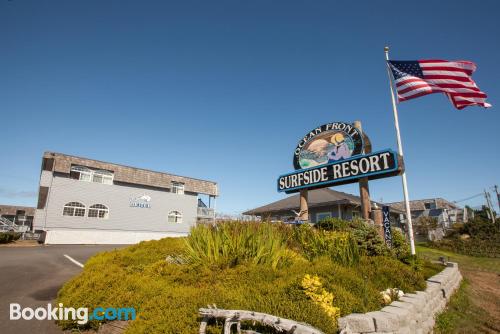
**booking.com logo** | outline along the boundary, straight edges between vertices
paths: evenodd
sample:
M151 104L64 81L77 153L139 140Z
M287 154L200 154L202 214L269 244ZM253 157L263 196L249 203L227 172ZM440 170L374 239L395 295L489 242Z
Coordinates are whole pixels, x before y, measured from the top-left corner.
M58 307L53 307L50 303L45 307L39 307L35 309L29 307L23 308L17 303L10 303L10 320L17 320L21 319L28 320L36 319L37 320L75 320L79 324L85 324L91 320L134 320L136 317L136 313L135 308L118 308L110 307L106 308L100 307L96 307L90 315L88 308L82 307L83 308L64 307L62 303L58 303Z

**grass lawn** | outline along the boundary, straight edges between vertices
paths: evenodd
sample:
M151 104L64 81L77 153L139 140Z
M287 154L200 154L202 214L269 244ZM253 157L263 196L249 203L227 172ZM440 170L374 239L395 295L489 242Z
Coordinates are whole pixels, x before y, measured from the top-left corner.
M440 315L436 320L435 333L500 333L500 258L493 258L473 257L435 249L428 248L420 244L417 248L417 253L423 257L431 260L435 260L442 256L446 256L449 261L458 262L460 270L464 278L464 280L460 288L452 298L445 312Z

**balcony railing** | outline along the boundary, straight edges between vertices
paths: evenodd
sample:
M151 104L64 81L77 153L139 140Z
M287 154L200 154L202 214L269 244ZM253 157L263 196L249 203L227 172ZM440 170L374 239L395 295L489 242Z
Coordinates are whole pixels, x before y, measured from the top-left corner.
M198 217L209 218L213 218L215 213L213 208L202 207L198 207L198 212L197 210Z

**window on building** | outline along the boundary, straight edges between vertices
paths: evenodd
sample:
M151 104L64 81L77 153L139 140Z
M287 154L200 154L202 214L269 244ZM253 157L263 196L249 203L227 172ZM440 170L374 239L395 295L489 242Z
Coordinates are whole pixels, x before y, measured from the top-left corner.
M352 211L352 218L359 218L360 216L360 212L356 211Z
M93 171L93 177L92 181L98 183L108 184L112 184L113 182L113 173L105 170L95 170L97 171Z
M71 166L70 177L81 181L92 182L107 184L112 184L114 175L112 172L105 170L93 170L87 167L83 166Z
M92 170L86 167L82 166L71 166L70 177L78 180L90 182L92 179Z
M172 182L172 192L178 194L184 194L184 184L179 182Z
M436 203L434 202L425 202L424 205L425 209L429 210L432 209L436 209Z
M77 202L69 202L64 206L63 211L63 215L68 216L73 216L84 217L85 215L85 207L86 206L81 203Z
M107 219L109 215L109 208L102 204L94 204L89 207L88 213L88 217L93 218Z
M327 218L331 218L332 216L331 212L321 212L316 214L316 222L319 222Z
M168 216L168 222L171 223L182 223L182 213L181 213L177 211L171 211Z

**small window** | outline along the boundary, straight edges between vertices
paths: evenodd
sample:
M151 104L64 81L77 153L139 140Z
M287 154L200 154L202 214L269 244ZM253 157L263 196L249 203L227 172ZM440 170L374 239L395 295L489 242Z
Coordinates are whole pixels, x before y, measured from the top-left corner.
M320 212L322 213L317 213L316 216L316 221L319 222L327 218L331 218L332 216L333 215L329 212Z
M424 205L425 209L428 210L432 209L436 209L436 203L434 202L425 202Z
M104 170L93 170L89 168L82 166L71 166L70 176L71 178L82 181L99 183L106 184L113 184L113 178L114 174L112 172Z
M180 212L176 211L171 211L168 216L168 222L171 223L182 223L182 215Z
M360 217L360 213L357 211L352 211L352 218L358 218Z
M184 194L184 184L179 182L172 182L172 192L178 194Z
M113 173L103 170L93 171L93 182L107 184L112 184L113 182Z
M84 217L85 215L85 207L86 206L81 203L77 202L69 202L64 206L63 211L63 215L66 216L73 216Z
M91 206L90 205L88 212L88 217L93 218L107 219L109 215L109 210L105 205L101 204L95 204Z
M70 177L77 180L90 182L92 177L92 170L86 167L82 166L72 166L71 169L70 173Z

